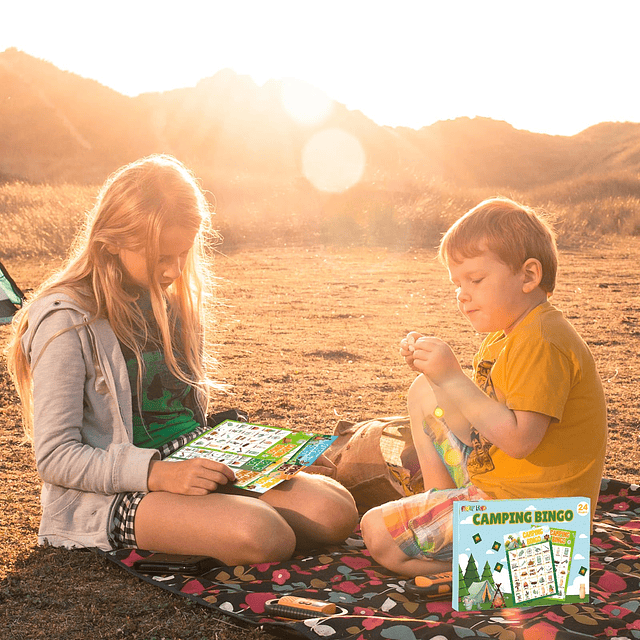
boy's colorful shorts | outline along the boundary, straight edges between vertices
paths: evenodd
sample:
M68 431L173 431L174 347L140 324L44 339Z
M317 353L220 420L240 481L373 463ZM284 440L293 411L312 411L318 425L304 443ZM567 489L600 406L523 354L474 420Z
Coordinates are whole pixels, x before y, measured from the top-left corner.
M491 499L470 482L466 468L466 462L471 449L450 432L443 421L439 420L424 421L423 428L432 440L435 448L456 485L456 488L439 490L435 489L387 503L382 506L382 513L385 525L391 536L405 554L411 557L426 558L444 561L452 559L453 526L453 503L459 500L474 501Z
M462 487L438 490L432 489L423 493L399 499L385 504L381 507L385 526L394 540L406 555L412 557L433 559L443 561L450 560L452 556L453 532L453 503L460 500L475 501L490 499L486 494L470 483Z

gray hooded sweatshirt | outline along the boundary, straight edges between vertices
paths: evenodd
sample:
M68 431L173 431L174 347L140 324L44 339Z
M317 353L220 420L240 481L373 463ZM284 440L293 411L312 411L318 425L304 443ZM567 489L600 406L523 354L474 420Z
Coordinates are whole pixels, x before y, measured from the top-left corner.
M109 539L111 514L116 494L123 492L148 491L147 480L150 460L159 457L157 450L134 447L132 421L132 395L125 361L118 340L106 319L89 322L89 314L71 298L63 294L50 294L33 302L28 311L28 329L22 339L22 347L31 364L34 388L34 445L37 468L43 483L41 496L42 516L38 539L40 544L68 547L97 547L104 550L112 549Z

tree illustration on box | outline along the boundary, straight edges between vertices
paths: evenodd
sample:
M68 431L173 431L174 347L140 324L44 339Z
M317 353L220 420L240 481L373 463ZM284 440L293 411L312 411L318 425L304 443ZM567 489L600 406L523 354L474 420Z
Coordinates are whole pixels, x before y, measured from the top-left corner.
M459 580L458 593L460 599L464 597L469 595L469 593L464 577L461 566L458 564L459 574L458 578Z
M488 563L486 561L483 571L482 575L481 580L487 580L493 583L493 575L490 567Z
M471 553L464 575L464 580L467 587L476 582L480 582L480 579L475 559Z

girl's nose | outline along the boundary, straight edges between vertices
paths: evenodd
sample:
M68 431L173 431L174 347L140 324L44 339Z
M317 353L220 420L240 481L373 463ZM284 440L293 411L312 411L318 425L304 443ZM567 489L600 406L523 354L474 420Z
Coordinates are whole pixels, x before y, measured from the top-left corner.
M176 280L180 275L182 271L184 266L184 262L180 259L172 260L166 267L163 273L163 277L167 279Z

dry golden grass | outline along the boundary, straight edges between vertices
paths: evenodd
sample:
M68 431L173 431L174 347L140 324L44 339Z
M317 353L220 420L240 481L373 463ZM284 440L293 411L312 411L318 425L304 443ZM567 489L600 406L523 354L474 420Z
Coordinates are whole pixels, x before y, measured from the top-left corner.
M34 256L48 257L63 255L84 219L84 213L92 207L98 188L66 184L60 185L32 184L21 182L0 183L0 220L2 224L0 236L0 255L4 261Z
M310 246L321 244L340 246L386 246L398 250L414 248L432 248L437 245L441 234L464 212L485 198L502 195L548 211L554 218L561 239L612 234L624 236L640 236L640 181L637 175L624 173L561 182L527 191L460 188L442 182L413 179L405 182L388 181L375 185L359 185L342 194L321 194L305 182L269 184L250 177L240 185L233 180L217 185L203 184L210 189L209 197L216 212L216 226L221 230L227 250L254 247ZM0 255L5 260L32 257L50 258L64 256L87 211L94 205L98 186L32 184L21 182L8 182L0 185L0 219L2 226L0 237Z

